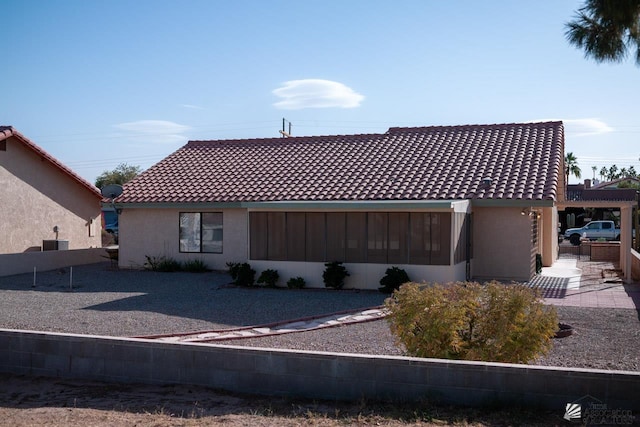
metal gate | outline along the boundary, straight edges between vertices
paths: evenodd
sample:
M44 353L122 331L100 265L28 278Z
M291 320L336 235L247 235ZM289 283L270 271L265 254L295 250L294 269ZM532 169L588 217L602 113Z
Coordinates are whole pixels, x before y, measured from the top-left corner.
M579 260L590 261L591 259L591 244L581 244L576 246L569 244L561 244L559 247L559 258L574 258Z

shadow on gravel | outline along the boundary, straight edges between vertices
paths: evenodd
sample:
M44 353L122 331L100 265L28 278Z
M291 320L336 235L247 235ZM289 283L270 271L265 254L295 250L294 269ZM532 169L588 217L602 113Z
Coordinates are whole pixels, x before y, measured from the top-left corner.
M230 285L230 276L221 272L195 273L163 273L147 271L113 270L108 262L86 266L81 266L37 274L35 287L32 273L0 278L0 294L4 291L23 291L12 297L22 299L24 304L29 304L29 296L35 293L48 293L66 294L57 304L69 305L55 308L62 312L77 310L91 312L121 312L124 317L133 312L152 312L174 317L196 319L228 327L262 324L353 309L366 308L383 304L386 295L373 291L309 289L300 290L256 288L240 288Z
M632 300L636 308L636 311L638 315L638 319L640 320L640 283L635 283L629 285L625 284L624 289L626 293Z

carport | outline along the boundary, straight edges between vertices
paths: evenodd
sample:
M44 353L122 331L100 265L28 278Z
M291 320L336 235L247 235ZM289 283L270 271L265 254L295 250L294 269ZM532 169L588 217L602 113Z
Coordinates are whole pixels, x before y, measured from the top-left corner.
M633 234L633 211L638 205L638 191L634 189L607 189L603 190L588 189L577 191L571 191L567 193L567 200L558 202L558 210L563 211L568 208L598 208L619 209L620 213L620 267L624 275L624 279L625 283L631 283L631 254Z

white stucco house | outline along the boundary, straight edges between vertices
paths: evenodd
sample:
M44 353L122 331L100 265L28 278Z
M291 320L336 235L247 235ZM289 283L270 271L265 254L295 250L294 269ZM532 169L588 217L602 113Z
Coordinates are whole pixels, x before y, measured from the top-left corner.
M125 185L123 194L114 201L120 211L120 268L140 268L148 256L165 256L181 261L197 258L217 269L225 269L227 262L249 262L255 270L278 269L282 285L291 277L304 276L308 286L321 287L325 261L342 261L350 273L345 287L376 289L388 266L403 267L414 281L441 282L471 279L528 280L535 274L536 255L540 253L544 265L551 265L557 257L557 201L564 197L564 134L562 122L392 128L382 134L370 134L234 140L191 141Z

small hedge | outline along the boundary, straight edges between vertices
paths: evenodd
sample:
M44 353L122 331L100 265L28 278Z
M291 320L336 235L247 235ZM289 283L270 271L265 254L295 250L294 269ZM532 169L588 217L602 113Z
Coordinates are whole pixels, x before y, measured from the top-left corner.
M290 278L287 282L287 287L290 289L301 289L305 287L306 285L305 279L301 277L297 277L293 278Z
M268 287L275 288L279 277L277 270L267 269L262 272L257 281L258 284L263 284Z
M394 266L386 270L385 275L379 282L381 286L378 291L389 294L400 288L401 284L407 283L411 281L408 275L405 270Z
M227 265L229 269L228 271L233 281L233 283L239 286L253 286L255 281L255 277L256 271L250 267L249 263L229 263L228 261Z
M405 284L385 301L390 313L388 319L392 332L411 356L434 358L474 360L515 363L526 363L548 352L558 325L557 315L554 307L546 306L541 301L539 291L522 285L505 285L495 282L483 284L475 283L454 283L422 287L415 283Z
M345 267L339 262L333 261L335 262L325 263L325 270L323 273L323 280L326 287L337 289L341 289L344 285L344 281L346 277L350 276Z

